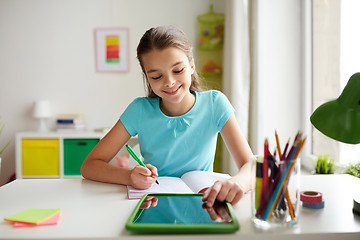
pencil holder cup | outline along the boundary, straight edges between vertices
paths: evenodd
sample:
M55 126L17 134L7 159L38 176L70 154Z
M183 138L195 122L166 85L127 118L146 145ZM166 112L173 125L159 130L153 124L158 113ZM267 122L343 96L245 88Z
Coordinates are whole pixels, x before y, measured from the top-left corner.
M252 160L251 168L252 174L252 182L253 184L251 197L252 219L255 227L264 230L282 227L290 227L296 225L299 219L300 197L300 158L280 161L270 158L265 161L263 157L255 156Z

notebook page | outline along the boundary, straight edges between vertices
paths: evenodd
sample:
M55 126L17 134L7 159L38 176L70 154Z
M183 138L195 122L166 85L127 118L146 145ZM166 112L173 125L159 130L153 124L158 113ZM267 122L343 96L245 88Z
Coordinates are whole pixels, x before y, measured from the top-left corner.
M130 199L137 198L141 198L144 194L155 193L193 193L191 189L179 178L175 177L158 177L157 179L159 183L160 184L153 183L153 184L150 188L143 190L139 190L131 186L127 186L128 192L128 198Z
M228 179L232 177L228 174L218 173L214 172L200 171L191 171L186 173L181 177L181 178L190 188L194 193L198 193L203 189L209 187L211 187L217 180L223 181Z

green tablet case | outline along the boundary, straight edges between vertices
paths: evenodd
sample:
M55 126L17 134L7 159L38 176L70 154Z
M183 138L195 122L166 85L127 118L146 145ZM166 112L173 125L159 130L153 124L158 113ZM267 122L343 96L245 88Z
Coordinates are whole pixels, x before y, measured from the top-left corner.
M146 223L138 222L139 218L143 217L144 209L140 209L146 199L151 196L160 199L166 197L170 200L170 198L182 196L198 198L203 196L200 194L185 194L163 193L158 193L156 194L148 194L143 196L139 201L129 218L126 224L126 229L130 231L142 233L230 233L235 232L239 229L239 225L235 215L233 207L230 203L224 203L232 220L226 223L217 223L197 222L196 216L204 215L205 210L198 204L189 210L188 205L186 209L180 209L173 207L166 208L162 213L165 218L168 215L170 219L172 215L176 214L180 220L178 223L170 222L175 220L171 219L169 223L164 223L156 219ZM181 218L191 217L193 219L194 223L189 224L181 222ZM195 202L199 202L197 198ZM159 199L159 204L162 204Z

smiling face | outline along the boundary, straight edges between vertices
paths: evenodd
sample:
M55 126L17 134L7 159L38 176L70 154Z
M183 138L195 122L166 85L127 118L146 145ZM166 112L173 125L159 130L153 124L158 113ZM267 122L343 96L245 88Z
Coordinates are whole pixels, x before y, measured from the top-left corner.
M195 96L190 92L191 76L195 70L195 66L192 60L191 63L185 53L181 50L175 47L169 47L161 50L154 50L147 53L142 56L144 71L146 75L146 79L150 85L154 93L161 98L161 108L164 113L168 115L181 115L187 112L193 105L195 101Z

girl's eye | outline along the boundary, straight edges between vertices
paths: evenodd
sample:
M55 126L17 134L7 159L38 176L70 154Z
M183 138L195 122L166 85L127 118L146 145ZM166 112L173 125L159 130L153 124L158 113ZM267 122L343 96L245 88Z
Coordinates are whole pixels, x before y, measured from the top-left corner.
M179 73L183 72L183 71L185 67L183 67L183 68L177 71L174 71L174 73Z
M157 77L150 77L155 80L162 78L161 77L161 75Z

